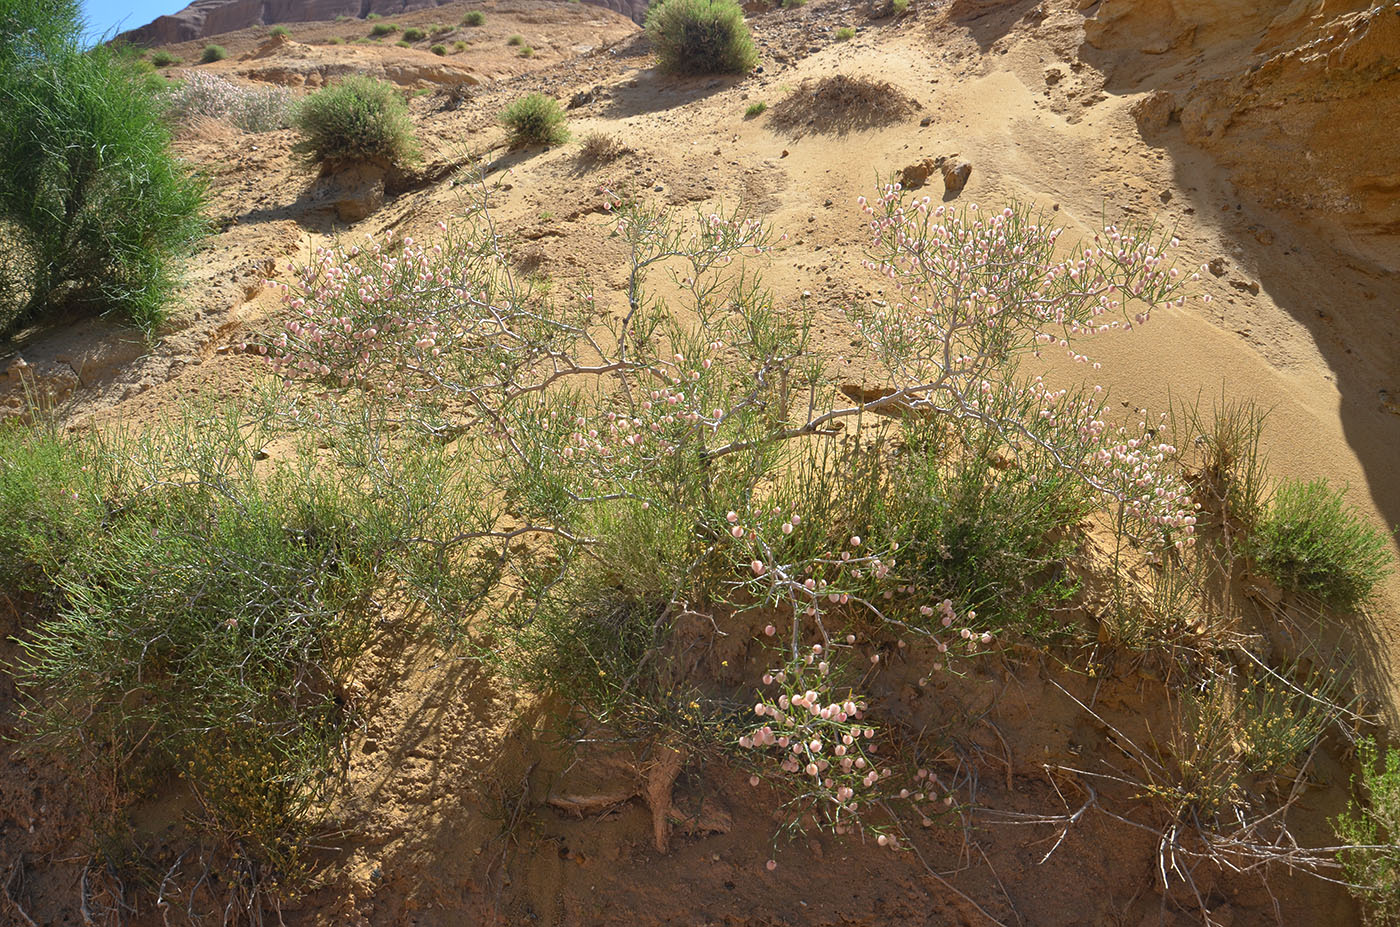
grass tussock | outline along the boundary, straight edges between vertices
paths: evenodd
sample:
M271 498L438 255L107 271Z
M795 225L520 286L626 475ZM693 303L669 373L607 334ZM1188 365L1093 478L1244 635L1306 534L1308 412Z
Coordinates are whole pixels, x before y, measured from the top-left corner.
M708 74L745 73L757 64L757 52L741 8L732 0L664 0L648 9L646 29L657 54L659 67L665 71L678 74Z
M500 120L507 129L510 148L520 148L541 145L560 145L569 138L564 110L555 98L537 93L531 93L513 102L501 113Z
M629 153L630 149L614 136L594 131L583 138L577 155L578 164L586 169L615 161Z

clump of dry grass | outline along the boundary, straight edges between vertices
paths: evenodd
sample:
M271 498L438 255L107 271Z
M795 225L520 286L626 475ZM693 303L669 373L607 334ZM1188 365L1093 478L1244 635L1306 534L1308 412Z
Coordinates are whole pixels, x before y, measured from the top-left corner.
M853 130L884 126L898 121L916 110L917 103L892 83L844 74L838 74L817 80L806 79L785 99L774 105L770 111L769 123L773 128L799 136L811 133L845 134Z
M615 137L601 132L593 132L584 137L577 155L577 162L581 167L588 168L614 161L629 153L629 149Z

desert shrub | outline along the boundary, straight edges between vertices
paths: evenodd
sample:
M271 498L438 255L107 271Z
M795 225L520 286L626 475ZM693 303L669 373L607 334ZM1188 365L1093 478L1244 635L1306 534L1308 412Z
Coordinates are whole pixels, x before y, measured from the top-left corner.
M275 25L269 31L269 35L273 37L282 38L288 38L292 35L290 29L284 25Z
M1052 465L996 466L1001 443L997 433L969 427L950 446L948 436L935 428L911 428L907 444L893 466L882 518L874 523L885 533L910 539L903 552L907 568L931 588L936 588L1000 627L1011 627L1033 639L1067 632L1054 618L1054 611L1075 589L1062 565L1075 546L1068 531L1098 505L1081 481Z
M334 36L327 40L329 45L341 45L345 44L345 39L340 36Z
M646 28L657 53L659 66L666 71L683 74L740 73L750 71L757 62L757 54L741 8L732 0L665 0L648 8Z
M515 33L508 37L506 44L509 46L521 46L524 42L523 36Z
M371 162L389 165L411 162L419 155L406 104L391 84L356 74L309 96L297 110L294 121L303 138L293 149L311 161L330 168L358 162Z
M855 37L855 30L851 27L839 27L835 33L835 37L836 41L847 41Z
M413 42L417 42L422 40L427 37L427 33L422 29L415 27L409 27L403 30L403 37L406 41Z
M188 78L171 88L164 96L168 111L174 120L184 122L196 117L225 119L243 131L252 133L269 131L286 127L290 122L294 97L291 91L280 87L257 89L242 86L222 77L195 71Z
M447 46L442 44L435 44L430 49L433 54L440 56L445 56L448 52Z
M1329 606L1350 611L1368 603L1376 586L1392 569L1391 535L1368 524L1360 513L1346 503L1343 490L1331 488L1324 480L1308 481L1288 480L1279 486L1249 539L1248 549L1259 569L1286 589L1310 594Z
M200 63L206 64L224 60L228 54L225 48L216 44L211 44L206 46L201 56Z
M462 40L458 40L453 42L453 51L460 52L464 51L468 48L468 43Z
M102 513L89 501L101 494L95 470L83 455L47 430L29 430L13 424L0 426L0 544L0 585L18 595L35 595L52 590L52 583L75 548L100 530Z
M1175 818L1203 834L1230 833L1258 818L1254 795L1313 749L1324 733L1345 711L1338 678L1330 674L1307 674L1290 665L1279 672L1253 667L1238 681L1226 675L1217 676L1183 694L1171 743L1159 752L1140 755L1146 796L1167 806Z
M150 91L148 80L118 52L103 46L81 54L76 47L76 25L69 25L66 39L45 39L41 29L0 36L0 104L7 117L0 122L0 241L0 332L46 313L67 309L116 313L150 331L164 318L179 260L201 234L202 188L172 156L160 104ZM5 29L25 25L6 18Z
M388 23L376 23L371 29L371 36L377 37L381 37L393 34L399 31L400 27L396 24Z
M556 99L537 93L532 93L516 100L501 112L500 120L507 127L509 144L513 149L535 145L561 145L568 137L565 113Z
M396 47L407 48L412 47L412 43L405 39L401 39L395 43Z
M476 27L484 25L485 21L485 17L483 12L476 10L466 13L460 23L464 26Z
M751 119L763 114L768 108L767 102L762 101L750 104L745 111L745 118Z
M534 56L534 50L532 46L526 45L520 47L517 53L519 57L526 58L530 58Z
M762 223L736 214L707 214L687 223L656 207L612 201L609 232L624 254L627 313L603 336L591 292L547 294L531 282L479 212L475 228L446 227L438 241L372 241L322 250L290 288L287 332L266 344L274 373L335 400L341 423L371 418L404 425L394 445L450 434L493 488L482 495L502 513L495 529L530 542L510 545L508 570L519 595L461 618L475 651L522 684L564 696L620 735L732 751L799 802L794 816L864 834L881 827L872 803L905 801L866 772L828 761L811 740L833 743L868 766L865 741L883 737L872 718L855 748L852 714L866 710L860 682L895 652L925 675L943 673L1021 629L1037 636L1068 586L1056 560L1072 550L1063 537L1090 505L1121 509L1147 552L1166 559L1190 548L1195 510L1168 446L1145 423L1110 424L1113 409L1094 388L1058 389L1017 369L1019 360L1076 331L1112 327L1098 296L1109 286L1131 298L1111 316L1120 325L1178 298L1182 285L1163 258L1172 242L1142 226L1105 228L1115 248L1068 249L1043 219L1024 207L982 212L908 200L893 184L867 205L873 272L902 298L851 309L840 336L812 340L812 310L777 304L739 255L763 255L772 239ZM829 341L846 351L853 340L886 389L841 391L822 374L838 361L821 346ZM756 636L770 670L760 677L744 653ZM325 425L327 445L344 446L338 425ZM652 274L668 278L664 296L652 294ZM453 395L453 412L432 397ZM798 746L779 753L779 736Z
M1387 746L1381 749L1373 738L1362 738L1356 743L1361 776L1353 784L1359 794L1352 797L1347 809L1334 823L1337 836L1347 848L1338 853L1344 877L1365 908L1366 923L1380 926L1400 923L1400 751Z
M163 50L159 50L151 54L151 64L158 68L164 68L180 64L182 60L168 51Z
M895 16L902 16L908 11L910 4L910 0L892 0L891 5L891 13Z
M434 24L428 30L431 35L436 36L445 35L454 31L454 27L444 24Z

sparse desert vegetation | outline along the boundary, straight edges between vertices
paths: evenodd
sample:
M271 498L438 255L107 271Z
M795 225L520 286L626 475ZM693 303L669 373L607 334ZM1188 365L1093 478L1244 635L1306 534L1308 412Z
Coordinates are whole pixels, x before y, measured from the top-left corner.
M1400 302L1383 176L1399 166L1384 119L1351 118L1346 134L1318 130L1340 114L1382 113L1390 98L1386 22L1333 6L1286 23L1271 9L1048 0L1032 13L999 5L665 0L648 10L622 4L467 4L214 31L247 11L199 8L84 50L75 4L17 0L0 17L0 328L0 921L27 924L577 923L1128 924L1388 924L1396 919L1397 576L1393 333L1382 310ZM1346 59L1346 81L1316 66Z

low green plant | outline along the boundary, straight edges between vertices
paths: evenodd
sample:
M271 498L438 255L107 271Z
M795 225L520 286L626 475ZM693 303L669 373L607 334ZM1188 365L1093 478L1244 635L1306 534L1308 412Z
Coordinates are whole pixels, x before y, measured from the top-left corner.
M463 40L458 40L453 42L453 50L457 52L465 51L468 47L468 43Z
M855 35L855 30L851 27L841 27L836 30L835 35L836 41L842 42L851 40Z
M395 43L396 47L408 48L412 47L412 43L405 39L400 39Z
M291 35L291 31L286 25L275 25L269 31L269 35L278 38L289 38Z
M646 20L646 30L657 52L658 64L662 70L678 74L739 73L750 71L757 64L757 52L740 7L734 0L663 0L649 8Z
M519 46L524 44L523 36L519 34L512 34L507 38L506 43L509 46Z
M158 68L164 68L174 66L181 63L182 59L165 50L158 50L151 54L151 64Z
M749 105L745 111L745 118L751 119L763 114L767 110L768 106L766 102L762 101L758 101Z
M298 108L294 122L302 137L293 150L329 170L353 163L371 162L387 166L412 162L418 157L418 147L405 103L393 85L361 75L353 75L334 85L311 94Z
M443 44L436 44L431 47L430 51L434 54L440 56L446 56L448 53L448 47Z
M446 24L435 24L429 27L429 33L434 36L438 36L448 34L454 31L454 27Z
M427 33L423 29L415 27L410 27L403 30L403 38L410 42L417 42L422 40L427 37Z
M892 0L891 7L892 14L895 16L902 16L908 11L910 4L910 0Z
M1400 751L1388 746L1381 748L1373 738L1365 737L1356 742L1360 774L1353 784L1357 794L1352 797L1345 812L1334 821L1334 828L1345 848L1337 854L1344 876L1352 891L1364 906L1367 924L1387 927L1400 923Z
M349 668L366 647L385 601L405 579L420 601L442 587L434 550L415 539L452 536L476 504L442 453L380 456L371 473L300 438L276 461L260 461L275 420L258 408L191 410L139 436L74 437L20 428L0 429L0 568L32 589L42 577L51 599L34 611L17 674L30 698L24 724L32 745L61 752L138 795L152 782L179 776L199 800L205 827L292 881L300 875L308 838L340 769L349 711L340 693Z
M1368 604L1378 583L1392 570L1391 535L1367 523L1362 515L1345 501L1344 491L1332 488L1325 480L1286 480L1277 489L1248 540L1248 550L1259 570L1287 590L1309 594L1329 606L1341 610L1353 610Z
M368 21L375 21L381 19L381 14L375 13L368 13L364 18Z
M397 24L380 22L372 26L370 34L375 37L383 37L398 32L400 27Z
M501 113L500 120L507 127L509 144L513 149L537 145L558 145L567 140L566 117L563 109L555 98L538 93L531 93L514 101Z
M345 44L345 39L340 36L334 36L327 40L329 45L340 45Z
M524 45L519 48L517 53L519 57L526 58L531 58L534 54L534 50L532 46Z
M228 53L224 47L216 44L211 44L206 46L201 56L200 63L206 64L221 61L227 58Z
M472 10L465 14L461 22L462 26L478 27L484 25L485 21L484 13L478 10Z

